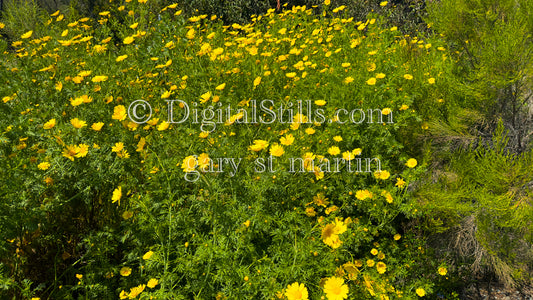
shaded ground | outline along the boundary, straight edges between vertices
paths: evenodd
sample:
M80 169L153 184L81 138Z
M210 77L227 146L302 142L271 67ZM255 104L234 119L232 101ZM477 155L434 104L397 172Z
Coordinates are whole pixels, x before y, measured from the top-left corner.
M533 300L533 287L528 287L521 289L523 290L513 289L506 289L504 286L492 284L490 286L486 283L480 283L477 287L473 285L466 290L462 295L461 299L468 300Z

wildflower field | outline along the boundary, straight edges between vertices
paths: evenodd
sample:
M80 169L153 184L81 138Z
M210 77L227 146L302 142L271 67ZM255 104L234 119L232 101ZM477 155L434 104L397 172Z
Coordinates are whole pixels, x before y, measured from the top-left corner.
M283 5L250 17L249 23L226 24L216 15L184 13L181 3L145 0L113 0L91 17L67 9L45 14L31 27L13 26L17 21L4 13L0 19L0 79L0 297L7 299L419 299L460 299L461 291L469 284L491 278L516 289L530 286L533 265L532 236L533 155L527 97L521 98L531 87L531 1L486 1L492 5L455 0L429 3L426 31L407 33L389 22L396 9L392 3L377 1L363 20L352 17L348 6L328 0L312 5ZM478 16L463 31L479 28L478 35L466 37L446 26L468 14ZM448 10L448 19L438 12L455 3L462 14ZM498 44L492 40L494 31L482 32L483 24L500 32ZM521 129L525 132L516 149L511 147Z

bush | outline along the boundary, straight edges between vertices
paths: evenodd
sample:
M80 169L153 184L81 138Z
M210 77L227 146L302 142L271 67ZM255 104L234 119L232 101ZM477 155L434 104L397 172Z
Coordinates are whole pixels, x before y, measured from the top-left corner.
M320 5L321 15L309 7L296 6L278 13L273 8L243 24L229 24L210 14L187 16L178 5L139 0L110 5L90 18L78 15L76 11L55 12L27 29L13 34L0 69L6 84L0 86L0 134L0 212L1 285L4 297L97 298L241 298L282 298L303 284L313 299L339 291L354 299L414 298L428 295L451 298L458 296L447 287L445 259L434 260L433 249L427 247L425 228L414 226L432 218L414 195L431 164L429 148L420 148L418 137L427 135L438 122L448 121L471 106L452 89L460 79L452 73L455 67L441 38L404 35L380 13L396 13L385 4L361 20L354 19L346 6ZM14 32L14 23L5 23L5 30ZM442 229L437 221L428 230ZM493 228L482 222L488 235Z
M482 129L482 135L490 137L496 128L497 120L502 117L505 127L509 130L510 146L516 152L525 151L531 138L530 132L533 127L530 104L532 55L531 48L533 23L530 15L531 9L531 1L514 0L498 1L474 1L453 0L431 2L428 6L428 22L447 39L451 55L458 61L456 74L459 79L458 87L465 96L463 100L473 104L484 115L490 126Z
M531 250L533 228L531 222L533 212L530 201L533 193L533 178L530 171L533 164L533 152L528 152L517 155L506 150L508 140L501 122L490 144L479 143L475 148L456 152L449 158L450 162L444 169L433 176L435 181L429 181L416 193L422 201L422 209L442 222L444 233L434 238L441 247L441 255L446 256L449 262L460 275L490 281L490 277L494 275L507 286L523 286L531 284L531 279L533 258ZM468 269L460 268L466 264L471 266Z

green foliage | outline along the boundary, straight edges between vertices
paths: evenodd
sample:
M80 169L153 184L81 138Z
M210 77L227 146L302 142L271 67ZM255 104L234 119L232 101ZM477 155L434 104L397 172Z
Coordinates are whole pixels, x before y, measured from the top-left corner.
M71 14L54 13L34 32L23 32L11 44L15 51L7 52L0 71L7 84L0 87L0 108L7 116L0 121L1 145L1 247L5 276L15 283L30 282L26 287L44 297L71 299L82 297L103 299L136 294L181 298L248 297L273 298L294 282L303 282L315 298L324 294L321 282L334 276L343 277L353 298L414 296L417 289L432 293L438 262L428 263L423 238L405 230L404 223L420 216L406 187L422 175L426 165L409 159L410 139L425 130L424 121L442 116L446 103L439 102L451 64L438 48L441 40L406 38L375 14L361 21L350 20L342 9L324 7L327 17L316 16L308 9L299 6L278 15L272 11L246 25L226 26L211 16L185 17L176 6L165 7L156 15L151 4L134 1L102 10L95 20ZM212 128L191 119L181 124L168 124L168 99L183 99L191 108L204 109L220 105L233 108L229 121ZM243 109L250 113L254 102L271 98L273 106L294 104L292 111L267 124L246 124ZM127 108L135 99L145 99L154 110L151 123L139 125L128 119ZM362 170L357 173L343 165L337 171L333 159L350 155L380 159L382 173L362 159ZM201 153L219 167L224 163L224 172L200 172L200 167L188 171L184 162ZM315 165L299 173L289 171L291 158L313 157ZM309 122L296 118L298 100L308 100L313 111L322 110L323 119L302 110ZM347 115L334 116L339 107L348 112L360 108L365 112L365 124L353 124ZM228 174L228 165L217 158L242 158L237 174ZM258 171L256 161L269 159L275 153L273 171ZM6 296L20 295L22 290L6 284ZM259 139L270 143L264 150L249 147ZM158 280L157 286L146 287L150 279ZM369 109L382 109L374 112L370 123ZM281 143L285 153L274 151ZM78 127L75 118L87 123ZM198 181L189 180L196 172Z
M401 9L410 4L416 18L423 16L423 2L411 1L396 5L371 1L364 7L355 2L303 7L288 5L284 11L267 10L267 2L233 1L195 1L173 5L164 1L139 1L113 3L77 1L68 9L37 18L27 27L19 27L15 6L6 15L5 32L10 32L0 64L0 76L6 80L0 87L0 273L0 297L47 297L60 299L162 298L195 299L282 298L290 283L304 283L312 299L324 296L326 280L340 276L354 299L414 298L423 294L456 298L457 275L448 281L446 274L458 275L453 262L448 265L439 255L442 245L429 249L425 238L460 224L474 224L468 239L483 249L483 266L501 267L503 279L524 280L531 271L517 261L529 261L527 251L513 252L509 245L517 247L530 244L528 199L532 195L525 189L531 157L507 155L501 135L496 136L493 147L481 147L449 157L449 168L438 185L425 186L423 179L432 162L430 146L420 147L420 137L437 132L445 139L456 133L469 134L468 125L479 123L478 104L470 101L474 94L488 98L479 87L492 85L479 76L471 89L452 57L440 36L404 35L396 22L414 20ZM269 123L252 122L253 101L271 100L266 107L278 111L282 104L286 110ZM128 106L138 99L146 100L153 110L149 123L136 124ZM182 123L169 123L169 101L179 99L189 105L190 118ZM233 109L214 126L203 113L220 107ZM360 172L334 166L340 157L363 164ZM365 124L348 120L349 114L335 115L340 110L365 112ZM301 172L289 171L292 159L312 159L315 165L302 164ZM380 160L382 170L366 169L366 158ZM256 162L274 160L274 170L259 170ZM308 100L313 112L298 111L297 100ZM40 15L37 5L26 1L21 10ZM239 158L237 171L230 174L231 164L218 158ZM185 108L174 102L173 112L182 116ZM504 244L493 241L496 234L508 237ZM423 23L415 22L403 28L419 28ZM482 68L471 68L467 72L490 72ZM193 108L197 109L199 121L193 119ZM211 163L212 171L200 166ZM266 118L267 108L258 113ZM495 177L478 175L493 172Z
M483 107L480 110L493 125L489 134L495 130L496 119L503 118L506 127L511 130L511 147L519 152L526 149L532 127L527 111L528 99L531 92L531 70L533 63L533 54L531 46L533 40L531 2L526 0L484 1L451 0L431 2L428 6L428 22L447 39L451 56L458 62L456 74L459 79L458 89L465 95L465 101L470 103L475 107Z
M533 261L531 246L533 242L532 227L533 210L531 203L533 192L533 177L531 171L533 164L533 151L517 155L509 152L506 147L508 141L501 122L490 144L479 143L475 148L454 152L444 170L436 174L436 183L428 182L416 193L422 201L421 208L445 221L443 229L452 236L450 251L457 257L449 257L455 265L466 263L473 265L470 271L478 275L496 274L501 282L507 285L526 284L530 283L531 265Z
M46 15L45 11L38 6L33 0L25 0L19 1L11 0L4 2L4 7L1 13L1 22L5 24L5 28L1 29L8 39L8 41L14 41L22 34L31 30L35 30L42 26L44 18Z

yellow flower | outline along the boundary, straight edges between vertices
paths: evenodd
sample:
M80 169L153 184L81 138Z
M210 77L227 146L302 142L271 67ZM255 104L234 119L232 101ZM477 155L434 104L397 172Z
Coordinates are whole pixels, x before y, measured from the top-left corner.
M86 122L78 119L79 118L75 118L70 120L71 124L76 128L79 129L83 127L87 126Z
M288 300L307 300L308 298L308 291L304 284L303 283L299 284L298 282L294 282L293 284L287 286L287 288L285 291L285 296L286 296Z
M383 73L378 73L377 75L376 73L376 78L381 79L386 77L387 76Z
M171 93L171 91L166 91L161 95L161 99L166 99L170 97Z
M391 113L393 111L389 108L385 108L382 110L382 114L385 115L387 115Z
M186 34L186 38L189 39L194 39L195 34L195 30L191 28Z
M326 101L324 100L316 100L314 103L318 106L324 106L326 103Z
M362 149L360 148L356 148L352 150L352 154L355 156L357 156L361 154L362 153Z
M349 290L347 285L344 284L344 282L343 278L339 277L329 277L325 282L324 287L324 291L326 294L328 300L342 300L347 298Z
M351 161L354 157L354 156L351 151L346 151L342 153L343 160L344 159L348 161Z
M393 238L395 239L393 240L397 240L396 241L400 239L401 237L401 235L399 234L395 234Z
M385 6L388 4L388 1L384 1L380 3L380 6L384 7Z
M294 141L295 138L294 137L292 134L288 134L283 137L281 137L280 141L282 145L287 145L285 146L291 145Z
M77 279L81 280L83 277L83 275L81 274L77 274L75 275Z
M157 130L159 131L163 131L169 128L170 123L169 123L165 121L164 121L158 125Z
M70 99L70 102L72 106L78 106L82 104L83 102L83 98L79 97L74 98L76 99Z
M317 205L318 206L326 207L329 203L328 198L326 198L324 194L320 193L313 197L313 203ZM314 159L311 157L315 156L308 153L305 154L307 155L303 158L310 159Z
M71 160L72 161L74 161L74 158L78 151L79 150L77 146L73 145L68 145L66 149L63 149L62 154L65 157Z
M207 102L210 99L212 95L212 93L208 91L208 92L205 93L200 96L200 102L203 103Z
M354 81L353 77L349 76L350 77L346 77L344 80L344 84L345 83L347 84L352 82Z
M127 55L120 55L122 56L118 56L116 59L116 62L119 62L124 60L129 56Z
M253 83L254 87L259 85L261 82L261 77L256 77Z
M55 88L56 90L61 91L63 86L62 82L58 82L55 86Z
M445 276L447 273L447 269L444 267L439 267L438 269L438 273L443 276Z
M376 265L377 270L379 274L382 274L386 272L386 264L382 262L378 262Z
M124 300L122 299L127 299L128 297L128 293L123 290L122 290L119 295L119 299Z
M384 180L388 179L390 176L390 172L386 171L388 170L383 170L381 171L376 171L374 174L375 178L379 179Z
M106 81L108 78L108 76L102 75L98 75L100 76L95 76L92 78L92 82L96 83Z
M410 168L414 168L417 164L417 163L416 159L412 158L411 158L409 159L408 159L405 165Z
M405 186L406 182L401 178L397 178L397 181L395 185L400 188L403 188Z
M371 259L367 260L366 264L370 267L373 267L375 265L375 261Z
M78 76L82 77L86 77L90 75L93 72L89 70L85 70L87 71L83 71L79 72Z
M296 114L293 118L293 122L296 123L307 123L308 121L308 120L307 116L297 113L299 114Z
M123 40L124 45L125 44L131 44L134 40L135 39L131 36L129 36L127 37Z
M141 137L137 145L136 153L137 152L139 152L143 151L144 147L146 143L146 139L143 137Z
M413 76L409 74L405 74L403 77L408 80L414 79L413 78Z
M316 211L315 211L314 207L307 207L306 210L306 215L310 217L314 217L316 215Z
M39 169L42 170L46 170L50 167L50 163L48 162L41 162L38 166Z
M77 84L81 83L83 81L83 77L79 76L77 76L73 78L72 77L72 81Z
M143 259L146 260L150 259L154 253L153 251L149 251L147 252L143 255Z
M123 150L124 146L125 145L121 142L117 142L112 148L112 152L116 152L117 153Z
M104 124L103 122L96 122L98 123L94 123L91 125L91 129L95 131L100 131L102 128Z
M425 296L426 294L425 290L422 288L417 288L416 291L415 291L418 296L421 297Z
M129 292L128 297L129 299L133 299L135 298L145 290L146 285L143 284L138 286L130 289L130 294ZM139 3L144 3L148 0L139 0ZM144 2L141 2L142 1Z
M393 202L393 198L391 194L387 191L384 191L380 194L385 197L385 198L388 203L392 203Z
M158 283L158 280L154 278L151 278L148 282L146 286L150 288L154 288Z
M5 26L5 24L0 22L0 29L3 29Z
M223 90L225 88L226 84L227 83L223 83L219 85L214 89L217 90Z
M29 31L25 33L20 36L21 39L27 39L31 37L33 32L34 31Z
M269 144L267 141L263 140L254 140L254 144L250 146L249 147L248 149L252 151L257 152L262 150L266 148Z
M93 99L91 99L93 98L86 95L83 95L79 98L81 98L83 103L88 103L92 102Z
M346 232L347 228L347 224L346 224L341 220L337 218L335 218L335 226L334 230L335 234L341 234L345 232Z
M435 82L435 78L429 78L428 81L429 84L434 84Z
M376 83L376 78L373 78L373 77L369 79L365 82L369 85L375 85Z
M372 193L370 191L366 190L358 190L355 195L357 199L361 200L365 200L367 198L372 198Z
M184 172L190 172L194 171L197 165L197 162L196 157L191 155L184 158L182 162L181 167L182 168Z
M330 4L330 0L324 0L324 5L329 6Z
M128 276L131 274L132 270L130 267L122 267L120 270L120 275L123 276L127 277Z
M376 255L378 254L378 250L374 248L372 249L371 250L371 254L375 256Z
M410 107L408 105L404 104L398 109L401 110L406 110Z
M296 73L294 72L288 72L290 73L286 73L286 77L290 78L294 78L296 75Z
M341 151L340 151L339 147L335 146L333 146L328 149L328 153L333 156L340 154Z
M80 157L85 157L88 153L89 146L85 144L79 144L77 147L77 154L75 156L79 158Z
M118 202L118 205L120 205L120 200L122 196L122 190L120 185L119 187L114 190L113 192L112 199L112 203ZM124 276L128 276L129 274L127 275L122 275ZM122 274L122 269L121 271L121 276ZM130 271L131 273L131 268Z
M324 243L328 245L333 247L334 246L333 243L334 242L337 240L339 240L339 238L337 234L335 234L335 225L334 223L330 223L325 226L324 227L322 230L321 237Z
M51 119L43 125L43 129L50 129L54 127L55 127L56 123L56 119Z
M125 120L127 115L126 113L126 109L124 105L119 105L114 107L114 112L112 116L112 120L113 119L121 121Z
M269 152L272 156L280 157L281 156L284 154L284 150L282 146L275 144L271 146Z

